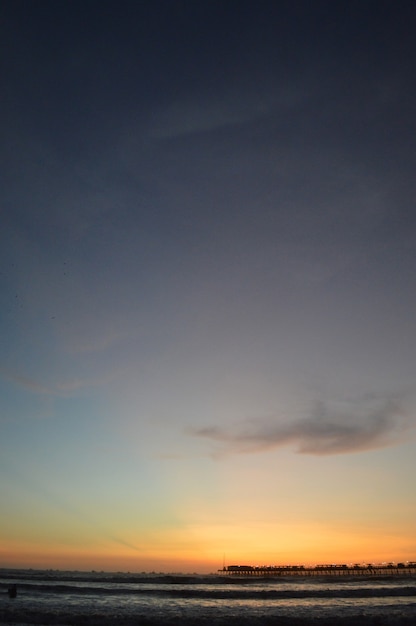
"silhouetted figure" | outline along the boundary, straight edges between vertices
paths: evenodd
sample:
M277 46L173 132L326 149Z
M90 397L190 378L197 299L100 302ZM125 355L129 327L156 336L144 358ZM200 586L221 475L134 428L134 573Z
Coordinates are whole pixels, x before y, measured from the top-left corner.
M15 583L8 588L8 592L9 598L15 598L17 595L17 587Z

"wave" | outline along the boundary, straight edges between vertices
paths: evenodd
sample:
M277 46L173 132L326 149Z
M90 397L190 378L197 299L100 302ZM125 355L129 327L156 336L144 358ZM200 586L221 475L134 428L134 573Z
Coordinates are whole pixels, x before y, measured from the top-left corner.
M11 571L2 570L0 574L0 624L95 626L178 626L285 626L308 626L312 624L322 626L373 626L377 623L387 626L414 626L416 622L416 577L391 577L354 580L322 578L313 580L275 579L236 579L220 576L145 574L116 574L79 572ZM6 593L11 583L17 584L17 599L10 599Z
M52 584L67 583L118 584L187 585L215 585L234 586L248 585L257 586L263 582L281 584L289 582L297 584L304 579L300 574L294 578L290 576L244 577L240 576L236 577L213 574L206 575L194 574L178 574L144 573L137 574L125 573L83 572L66 572L54 570L10 570L0 569L0 581L28 581L33 582L40 581ZM334 583L341 584L347 584L352 580L356 581L356 577L345 575L339 577L327 576L323 574L314 578L304 577L310 582L319 584L325 581L330 585ZM372 583L376 581L398 582L398 575L381 574L379 575L360 576L360 582L364 583L368 581ZM401 582L415 581L416 577L414 574L401 574L400 578Z
M160 583L155 585L133 586L106 585L92 586L83 584L39 583L21 582L18 587L19 594L53 594L57 595L62 594L78 596L92 595L103 596L138 596L167 597L189 599L193 598L198 599L234 600L238 599L253 600L296 599L321 598L349 598L416 597L416 586L412 585L406 586L351 587L303 588L296 587L288 589L270 588L264 589L245 587L224 586L216 587L201 585L195 586L186 584L182 586L167 584L163 587ZM7 592L7 584L1 583L0 589Z

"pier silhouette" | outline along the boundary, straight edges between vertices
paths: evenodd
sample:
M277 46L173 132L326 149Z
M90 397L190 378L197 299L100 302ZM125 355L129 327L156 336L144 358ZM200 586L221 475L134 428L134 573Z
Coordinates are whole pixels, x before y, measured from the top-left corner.
M408 575L416 574L416 562L410 561L405 563L371 564L356 564L352 565L342 564L321 564L312 566L296 565L255 566L247 565L233 565L225 566L218 571L224 576L249 577L265 577L288 576L375 576Z

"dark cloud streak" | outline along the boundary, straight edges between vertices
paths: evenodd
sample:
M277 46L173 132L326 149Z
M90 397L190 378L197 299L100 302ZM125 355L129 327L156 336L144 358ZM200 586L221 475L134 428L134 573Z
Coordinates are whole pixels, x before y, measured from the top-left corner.
M236 453L256 453L276 450L285 446L295 446L297 453L321 456L351 453L386 447L397 444L403 437L403 432L409 427L408 418L398 402L394 399L387 398L382 400L363 401L351 403L344 407L331 407L329 403L318 402L309 415L301 419L286 421L278 418L252 420L231 430L226 430L213 426L193 430L192 434L220 444L221 448L213 456Z

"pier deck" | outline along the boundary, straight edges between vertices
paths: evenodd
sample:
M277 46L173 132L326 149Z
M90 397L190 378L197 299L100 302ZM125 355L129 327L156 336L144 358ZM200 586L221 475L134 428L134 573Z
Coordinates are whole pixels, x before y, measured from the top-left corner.
M267 577L290 576L378 576L405 575L416 575L416 562L406 563L407 564L397 563L399 564L375 565L371 564L365 565L327 565L305 566L301 565L297 566L258 566L254 567L249 565L232 565L222 568L219 573L226 576L243 577Z

